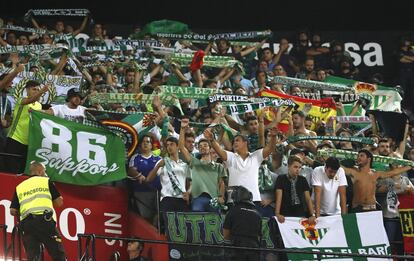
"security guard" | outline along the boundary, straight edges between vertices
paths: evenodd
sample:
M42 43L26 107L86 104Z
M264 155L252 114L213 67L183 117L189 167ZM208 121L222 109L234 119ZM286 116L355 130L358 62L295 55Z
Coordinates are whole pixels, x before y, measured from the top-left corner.
M234 186L233 191L231 195L234 205L227 214L224 221L223 228L224 240L235 246L255 248L260 247L261 229L261 216L254 206L252 193L249 190L242 186ZM260 259L259 253L255 251L233 251L233 255L232 260L243 261L256 261Z
M45 172L45 167L42 163L32 162L30 166L30 178L24 181L17 186L10 208L11 215L16 216L20 216L20 227L23 232L23 241L27 257L29 261L37 261L40 253L40 245L42 242L54 261L62 261L66 260L65 254L60 235L56 228L56 223L53 217L53 207L59 207L63 205L63 199L51 181L50 181Z

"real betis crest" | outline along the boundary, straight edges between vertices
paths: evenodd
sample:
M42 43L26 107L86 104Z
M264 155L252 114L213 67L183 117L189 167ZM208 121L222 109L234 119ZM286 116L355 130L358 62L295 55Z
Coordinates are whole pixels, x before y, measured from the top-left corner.
M308 219L301 219L300 224L305 228L303 229L294 229L294 232L313 245L316 246L320 243L323 238L327 233L329 229L327 228L321 228L317 229L316 230L315 225L310 225L308 221Z

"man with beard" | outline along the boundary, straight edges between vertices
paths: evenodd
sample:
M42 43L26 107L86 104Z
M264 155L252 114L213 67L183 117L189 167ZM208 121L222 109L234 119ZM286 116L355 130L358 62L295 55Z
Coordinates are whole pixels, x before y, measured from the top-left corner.
M191 194L192 198L191 207L191 211L210 212L216 211L210 206L210 200L213 198L217 198L221 204L224 204L224 196L225 188L223 179L226 175L223 165L213 161L210 154L211 146L209 141L205 139L201 139L198 143L198 147L201 158L199 159L191 155L191 154L185 145L185 131L189 126L189 120L184 118L181 122L181 126L179 142L179 148L185 161L189 164L191 171L192 185Z
M46 112L50 114L64 119L81 122L85 116L85 107L80 105L82 101L82 96L77 88L71 88L67 93L66 102L68 103L61 105L57 105L53 106L49 109Z
M363 149L358 152L357 161L357 167L350 168L344 167L345 172L353 177L353 191L354 191L352 203L352 207L350 212L363 212L376 210L376 198L375 194L376 190L376 183L378 178L386 178L395 176L407 171L411 169L411 166L407 166L396 168L390 171L385 172L381 171L375 171L371 169L373 160L373 154L369 150Z

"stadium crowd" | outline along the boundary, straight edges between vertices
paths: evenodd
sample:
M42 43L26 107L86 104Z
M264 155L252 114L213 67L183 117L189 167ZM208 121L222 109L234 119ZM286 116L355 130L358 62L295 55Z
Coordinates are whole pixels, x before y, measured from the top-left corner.
M56 58L32 60L33 56L13 52L0 54L1 121L0 134L0 152L22 155L22 157L3 156L0 166L6 172L23 173L27 155L29 110L40 110L59 117L77 121L87 118L89 110L108 111L129 114L147 112L154 126L148 132L140 133L137 151L129 158L128 183L131 208L156 227L158 217L157 202L162 213L168 211L182 211L227 213L234 203L231 194L235 186L243 186L251 192L251 202L261 217L275 217L283 223L285 216L306 217L312 222L323 216L378 210L382 210L385 228L391 242L402 241L398 212L398 194L414 194L414 172L410 167L374 162L374 156L414 160L414 127L408 118L398 141L386 135L378 124L375 113L366 114L372 127L362 131L356 124L336 121L335 116L318 122L308 115L309 110L299 110L294 106L274 107L228 113L226 102L197 99L179 98L182 112L175 106L164 104L160 96L155 95L150 104L124 103L111 103L91 99L95 95L101 93L128 93L145 94L158 93L163 85L212 89L223 95L258 97L264 91L272 91L293 96L320 91L296 85L282 84L273 81L278 76L321 82L331 75L360 81L358 68L353 66L353 59L344 49L344 44L331 38L329 47L322 46L322 35L299 32L295 41L285 38L279 39L279 50L263 46L269 42L266 36L252 43L232 41L223 38L207 41L174 40L165 38L155 38L136 27L129 38L162 42L162 48L148 47L108 52L97 49L74 55L64 50ZM1 47L47 44L66 45L79 35L87 39L86 47L106 46L107 42L119 40L106 31L104 24L96 23L88 30L89 17L85 16L79 28L66 24L64 19L60 19L50 28L32 15L31 26L38 29L46 29L48 33L40 34L0 29L0 43ZM16 76L25 70L33 72L44 71L49 74L75 76L81 74L83 79L80 89L68 90L65 104L39 104L41 97L51 89L37 81L28 81L25 86L27 96L13 101L12 84ZM405 92L403 98L411 97L413 87L414 51L409 40L403 39L399 52L400 84ZM224 237L232 241L253 231L242 231L237 216L231 215L224 223ZM346 111L342 102L335 101L337 116L354 116L364 105L364 99L356 99L351 111ZM197 60L197 55L214 58L229 57L237 62L224 65L210 66ZM318 154L319 150L336 150L358 152L355 161L343 160L334 154ZM184 54L191 54L190 67L172 59L170 50ZM374 142L370 144L346 140L351 137L370 137ZM343 140L310 138L320 136L346 138ZM16 25L11 18L3 24ZM285 123L286 129L278 128L281 122ZM303 138L289 143L294 136ZM405 109L411 110L410 103L405 103ZM382 84L376 74L375 84Z

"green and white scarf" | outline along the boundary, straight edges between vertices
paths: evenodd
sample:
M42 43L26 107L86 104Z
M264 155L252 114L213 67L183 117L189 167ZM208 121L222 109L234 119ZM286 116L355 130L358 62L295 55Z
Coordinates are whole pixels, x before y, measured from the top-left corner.
M296 86L317 90L341 91L349 91L353 89L345 85L314 81L310 80L299 79L295 78L279 76L275 76L272 81L277 84L282 84L290 86Z
M365 123L370 123L370 121L369 117L363 116L337 116L336 118L337 122L344 123L362 123L367 124Z
M108 104L114 103L128 105L133 105L144 104L151 105L153 99L156 94L147 94L125 93L98 93L90 97L90 101L93 103ZM162 104L176 106L180 110L181 114L183 114L180 103L179 103L178 99L172 96L163 95L159 95L161 100Z
M113 40L113 44L116 45L126 45L131 46L136 48L149 47L163 47L163 45L160 41L154 40L137 40L123 39L121 40Z
M294 143L299 141L310 140L322 140L341 141L354 142L371 145L375 145L373 139L365 137L351 137L331 136L292 136L287 139L286 144Z
M324 149L318 151L318 156L323 157L330 157L332 156L337 158L341 160L356 160L358 155L358 152L344 150L330 149ZM407 166L414 166L414 161L397 158L381 156L379 155L374 155L373 162L374 163L389 164Z
M224 56L210 56L206 55L205 57L204 55L204 62L203 66L219 68L232 67L239 63L240 63L240 61L233 59L235 58ZM191 64L193 58L193 54L174 53L170 56L171 61L175 62L181 65L187 65Z
M274 107L278 108L284 106L293 106L297 105L291 100L289 99L283 100L285 99L275 99L266 102L254 103L239 104L231 105L222 105L227 108L226 109L227 114L235 115L240 114L242 114L246 112L250 112L267 107Z
M177 196L182 195L182 193L186 190L182 189L182 188L180 183L176 175L173 170L172 164L172 160L168 157L165 157L164 160L165 163L164 172L168 177L170 181L174 191L173 194L173 196Z
M0 29L8 30L12 31L16 31L32 33L37 34L51 34L53 33L44 29L39 29L35 28L18 26L14 25L4 25L0 27Z
M33 9L35 10L31 9L27 11L27 12L24 16L25 21L29 21L30 17L33 16L88 16L90 13L90 11L86 9Z
M268 37L272 35L272 31L251 31L249 32L233 32L229 33L209 34L186 34L164 33L156 33L155 35L159 38L163 38L179 40L205 40L209 41L221 39L231 40L252 39L260 38L264 38Z
M258 184L259 182L259 188L260 192L264 192L267 191L272 190L274 185L269 168L266 162L259 167L259 179Z

